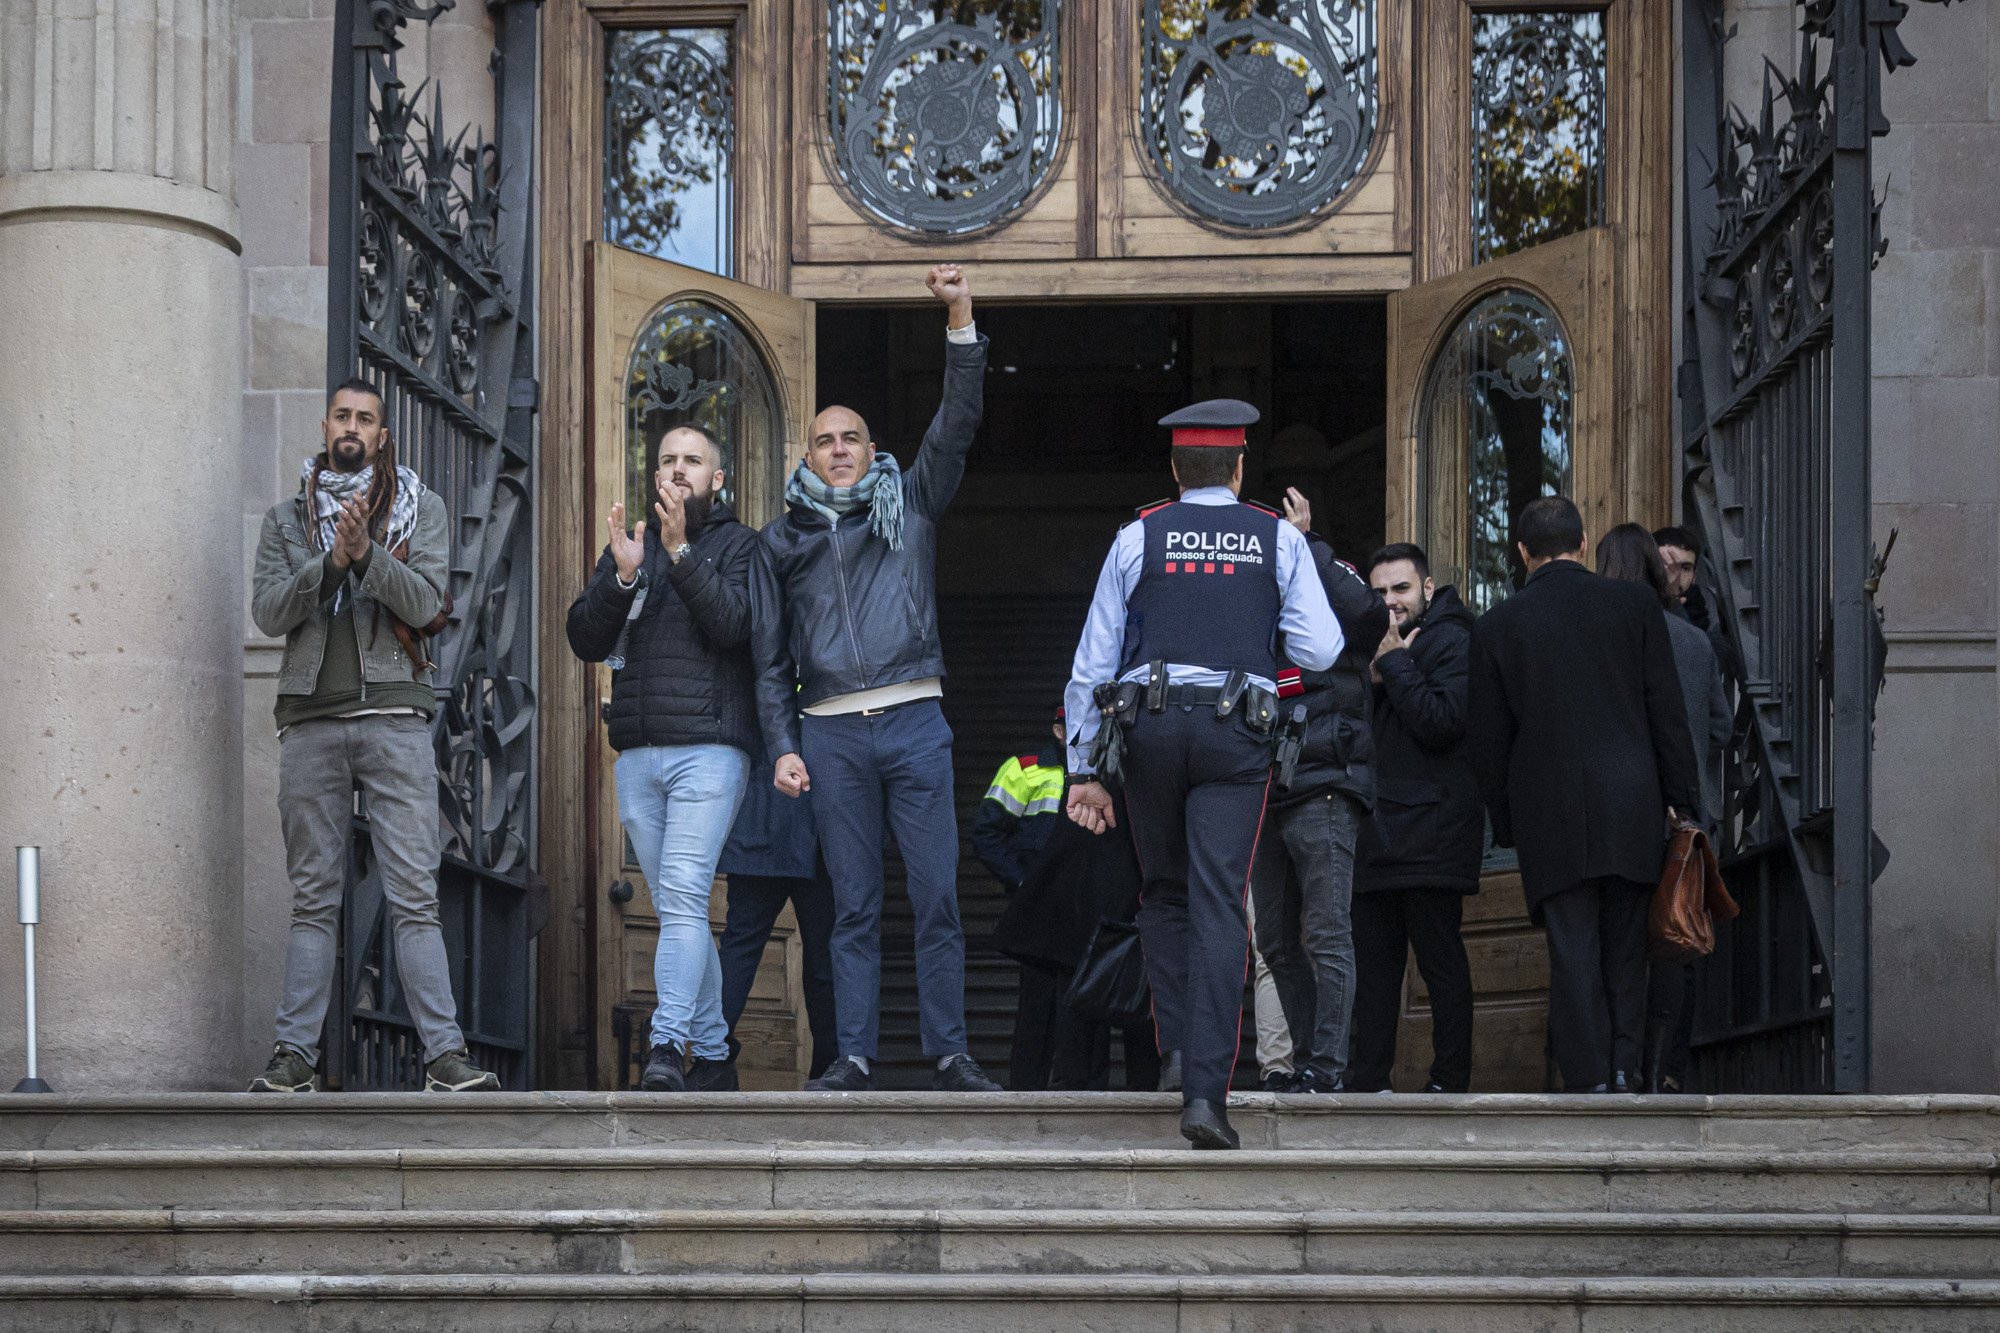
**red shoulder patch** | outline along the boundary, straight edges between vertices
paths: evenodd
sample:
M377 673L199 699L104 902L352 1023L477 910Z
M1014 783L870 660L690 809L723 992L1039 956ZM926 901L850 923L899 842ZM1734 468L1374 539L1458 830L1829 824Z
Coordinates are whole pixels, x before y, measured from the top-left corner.
M1242 504L1265 513L1282 520L1285 516L1280 511L1269 506L1253 500L1240 500Z
M1170 499L1165 499L1138 507L1135 511L1135 518L1144 519L1152 513L1164 508L1177 501Z
M1039 766L1039 756L1035 754L1017 756L1017 762L1024 770Z

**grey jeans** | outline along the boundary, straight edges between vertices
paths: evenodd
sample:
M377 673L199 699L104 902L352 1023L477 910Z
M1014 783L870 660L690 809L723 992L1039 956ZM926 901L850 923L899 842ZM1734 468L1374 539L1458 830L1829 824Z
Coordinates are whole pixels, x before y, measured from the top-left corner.
M349 857L355 789L364 794L375 856L393 927L394 953L404 997L429 1060L463 1047L439 920L436 875L440 860L437 776L429 720L421 715L379 715L313 720L289 726L282 736L278 803L294 895L283 990L277 1012L276 1039L301 1050L315 1065L336 971L338 919Z
M1352 929L1353 863L1361 811L1354 801L1343 794L1330 793L1266 812L1250 880L1255 903L1255 942L1272 974L1292 1038L1294 1067L1311 1069L1329 1083L1345 1074L1348 1063L1356 968Z

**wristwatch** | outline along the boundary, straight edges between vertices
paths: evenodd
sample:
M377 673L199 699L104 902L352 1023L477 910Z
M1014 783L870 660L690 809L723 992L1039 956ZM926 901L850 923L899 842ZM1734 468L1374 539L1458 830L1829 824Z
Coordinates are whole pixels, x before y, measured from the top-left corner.
M684 541L668 552L670 561L677 564L690 554L692 549L690 543Z

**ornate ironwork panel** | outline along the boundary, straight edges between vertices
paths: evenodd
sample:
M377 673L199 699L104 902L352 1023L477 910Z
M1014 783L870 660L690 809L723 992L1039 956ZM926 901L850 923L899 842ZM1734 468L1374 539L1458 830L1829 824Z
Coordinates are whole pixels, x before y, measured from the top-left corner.
M1724 102L1725 27L1721 0L1690 0L1684 8L1684 361L1681 376L1686 511L1705 536L1717 611L1727 631L1740 722L1727 759L1730 795L1720 833L1726 875L1747 909L1702 969L1694 1058L1715 1091L1866 1089L1869 1077L1869 892L1887 856L1870 829L1871 725L1884 648L1872 594L1880 569L1870 544L1869 283L1882 244L1870 177L1870 139L1888 129L1879 104L1880 70L1913 63L1893 31L1907 9L1895 0L1812 0L1802 8L1797 55L1788 71L1766 58L1760 102L1753 116Z
M606 33L603 234L610 242L726 277L732 271L734 109L730 33L727 29L613 30Z
M1472 59L1473 251L1477 263L1587 229L1605 221L1605 16L1600 12L1474 13Z
M431 23L452 1L422 7L408 0L340 0L337 8L329 236L329 383L358 374L379 387L401 459L443 498L451 518L449 625L434 645L438 706L434 720L443 849L439 900L462 1025L474 1054L514 1089L529 1085L529 943L541 905L534 865L535 677L532 632L534 449L532 164L537 10L532 0L494 4L494 129L452 126L440 86L405 87L397 68L409 25ZM329 1075L349 1088L421 1087L422 1051L400 997L391 922L377 881L365 807L359 812L344 913L342 984L330 1022Z
M1324 212L1356 177L1372 150L1379 111L1375 6L1373 0L1146 0L1139 134L1166 195L1205 221L1251 229L1283 228L1307 222Z
M1058 0L828 0L827 124L836 174L863 210L889 227L929 235L965 235L1005 224L1029 202L1056 166L1062 128L1060 23Z
M783 474L770 460L784 458L782 405L775 377L749 335L728 312L707 302L688 298L668 304L648 318L633 346L627 377L627 513L650 514L658 442L666 432L680 425L699 425L721 444L729 499L752 523L781 511Z
M1428 368L1418 406L1419 530L1428 534L1441 577L1457 579L1466 602L1477 612L1487 610L1519 585L1524 574L1509 536L1510 518L1532 499L1571 491L1574 370L1569 340L1556 313L1528 291L1503 289L1483 297L1461 317Z

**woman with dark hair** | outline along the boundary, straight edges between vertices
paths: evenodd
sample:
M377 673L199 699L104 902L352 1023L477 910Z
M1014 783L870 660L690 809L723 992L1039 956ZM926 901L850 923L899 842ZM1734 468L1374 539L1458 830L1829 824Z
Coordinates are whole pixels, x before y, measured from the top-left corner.
M1731 734L1733 717L1718 660L1707 635L1687 619L1672 588L1664 561L1650 532L1636 523L1623 523L1606 532L1596 547L1597 571L1605 577L1646 584L1662 603L1698 766L1703 803L1702 823L1713 833L1721 808L1721 759ZM1691 1025L1692 965L1653 962L1649 981L1645 1089L1654 1093L1681 1091L1684 1082Z

